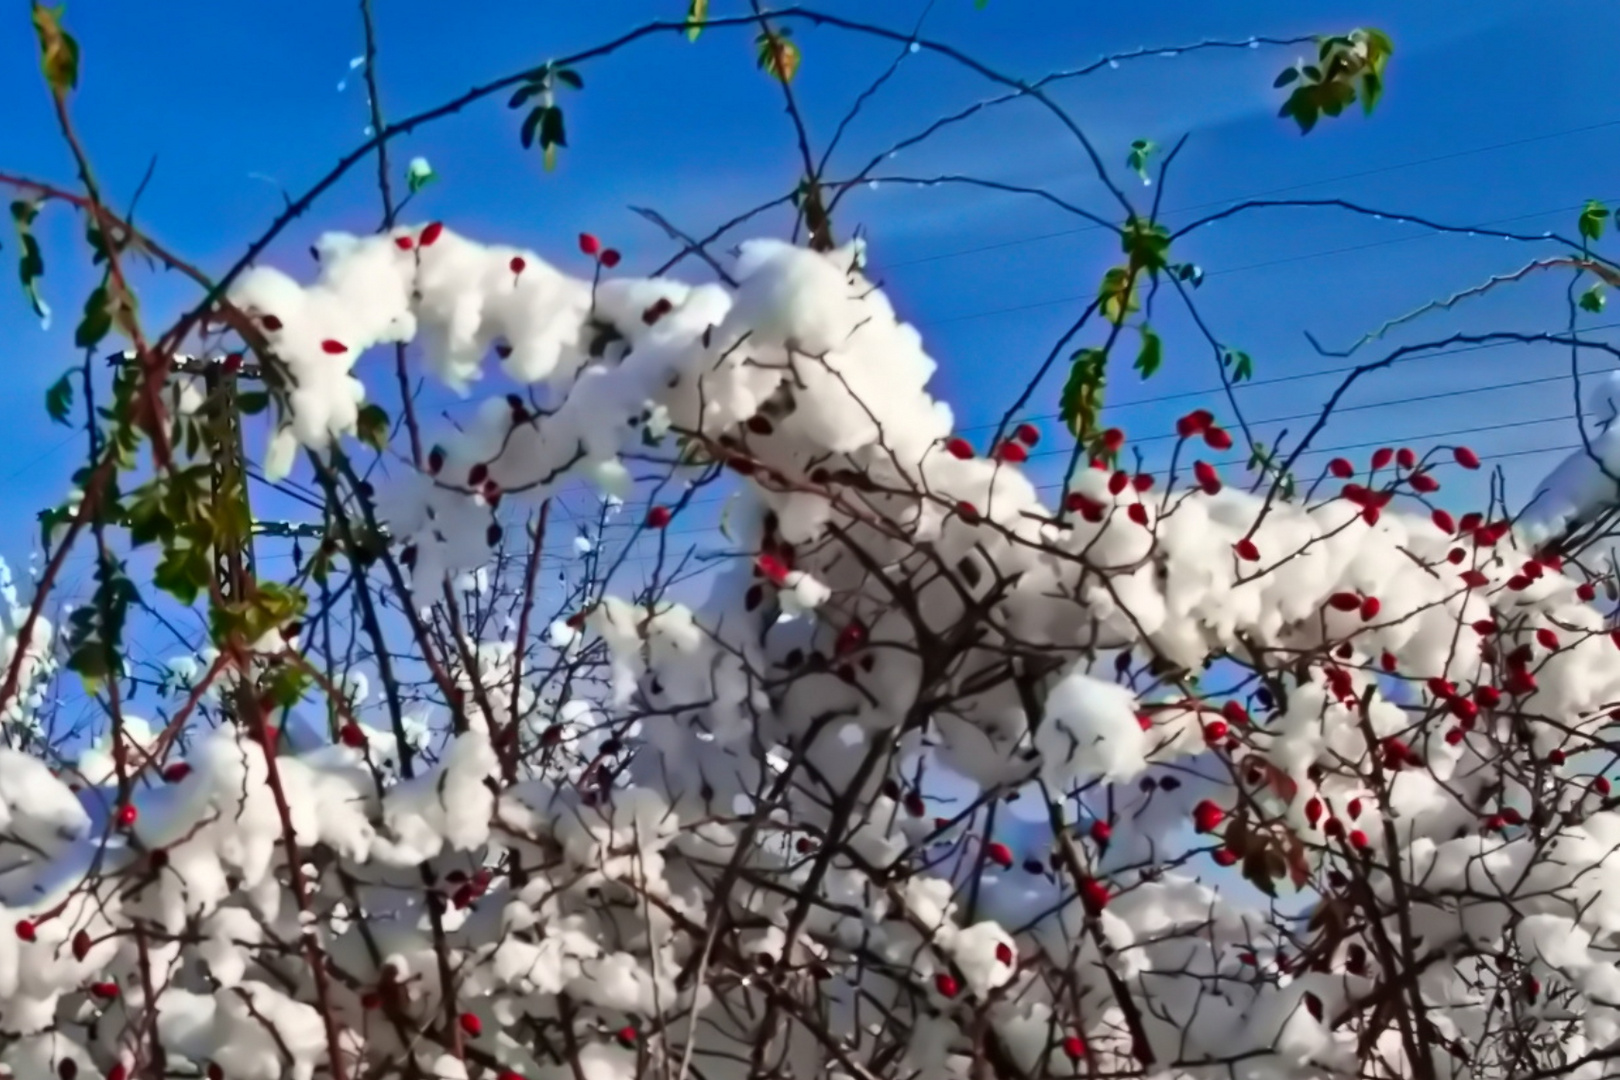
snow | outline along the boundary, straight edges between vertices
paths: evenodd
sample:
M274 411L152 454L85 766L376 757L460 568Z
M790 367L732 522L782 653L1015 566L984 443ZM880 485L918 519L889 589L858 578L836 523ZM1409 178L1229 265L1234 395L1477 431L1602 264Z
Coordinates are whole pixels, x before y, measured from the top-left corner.
M233 727L199 721L167 759L190 773L117 784L116 752L143 759L163 725L122 716L128 751L96 739L61 776L38 756L0 749L0 902L27 930L0 933L0 999L13 1075L53 1075L63 1053L97 1077L134 1051L89 1021L114 1007L138 1013L155 957L157 1035L173 1057L235 1078L314 1077L336 1051L381 1072L407 1054L432 1075L467 1077L494 1062L529 1078L623 1080L699 1056L706 1076L745 1076L757 1018L784 987L815 1002L833 1035L823 1041L789 1008L776 1073L812 1077L878 1058L892 1076L970 1077L973 1040L991 1037L1029 1074L1137 1073L1150 1052L1161 1075L1266 1080L1415 1071L1399 1036L1362 1030L1365 996L1394 977L1376 943L1409 927L1424 949L1452 950L1419 978L1436 1026L1472 1046L1490 1038L1491 994L1535 977L1546 989L1514 1017L1547 1041L1608 1048L1619 1034L1620 818L1598 790L1595 759L1620 695L1620 656L1605 615L1578 593L1582 569L1532 557L1529 543L1585 518L1609 496L1582 460L1553 475L1520 534L1482 521L1456 536L1396 503L1369 514L1346 493L1271 503L1230 486L1209 494L1172 477L1145 491L1085 465L1054 498L1018 463L951 450L956 416L930 389L937 363L863 270L862 245L819 254L772 239L744 242L731 269L738 287L566 273L525 248L484 243L432 222L373 237L326 235L313 282L256 267L230 293L258 322L291 387L265 460L272 476L355 432L372 348L403 342L450 391L476 398L492 357L525 394L476 400L425 469L391 468L378 500L421 609L433 612L445 582L499 606L488 528L507 499L526 511L569 485L593 484L617 506L645 493L641 468L697 445L736 473L735 553L705 599L595 586L536 618L525 643L504 610L432 670L429 715L406 716L413 767L401 767L382 673L349 669L335 683L359 730L336 746L291 739L273 756ZM1013 793L1069 828L1052 849L1007 851L981 836L986 809ZM11 721L26 728L51 674L49 627L39 627ZM1337 912L1371 897L1384 906L1340 921L1313 969L1300 956ZM607 529L575 531L570 565L610 555ZM166 692L181 695L215 657L171 661ZM532 1037L564 1020L576 1047L564 1062ZM967 794L946 801L916 769L953 769ZM1507 1075L1435 1049L1447 1076ZM20 607L7 598L0 657L16 652ZM667 508L705 466L670 466ZM116 979L120 1005L97 1004L88 983ZM321 990L304 963L305 948L331 961ZM330 1046L317 994L328 994L340 1045ZM67 944L81 927L97 938L83 958ZM1620 380L1596 391L1612 414ZM139 811L117 827L110 799Z

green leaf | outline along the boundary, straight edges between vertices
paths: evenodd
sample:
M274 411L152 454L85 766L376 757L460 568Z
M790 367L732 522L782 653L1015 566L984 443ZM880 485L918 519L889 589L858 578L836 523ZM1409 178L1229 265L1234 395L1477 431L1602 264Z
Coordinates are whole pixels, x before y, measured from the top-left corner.
M430 184L437 180L438 176L426 158L417 157L412 159L408 166L406 179L409 193L414 195Z
M1602 235L1610 212L1604 204L1596 200L1589 200L1585 205L1578 220L1578 226L1581 237L1596 242Z
M1578 303L1580 308L1591 313L1601 313L1604 309L1606 300L1602 285L1596 282L1586 290L1580 297Z
M1300 73L1297 67L1291 67L1282 71L1276 78L1273 84L1273 88L1280 88L1288 85L1298 79Z
M212 572L211 561L205 548L186 544L167 547L154 571L153 584L171 595L182 604L190 606L208 585Z
M1223 347L1221 358L1223 364L1231 369L1231 377L1233 382L1242 382L1251 379L1253 374L1253 360L1246 352Z
M1145 269L1154 274L1168 265L1170 234L1166 227L1155 222L1132 215L1127 221L1121 233L1122 250L1128 255L1130 267Z
M372 447L380 453L386 448L390 433L390 420L386 411L375 403L366 405L359 411L358 424L358 433L361 440Z
M531 98L544 92L547 85L541 81L531 81L523 84L513 93L508 102L508 107L514 109L522 107Z
M520 133L520 140L522 147L526 150L533 146L538 127L544 112L544 107L538 105L527 115L522 125Z
M801 56L799 48L791 39L791 31L785 28L760 33L756 38L758 67L785 84L791 82L800 66Z
M105 286L97 286L87 297L82 318L75 332L75 345L82 349L92 349L100 343L111 329L112 319L108 304L108 295Z
M1105 317L1117 325L1123 322L1128 315L1139 308L1136 278L1127 267L1114 267L1106 272L1099 288L1100 309Z
M110 650L103 642L92 640L76 646L68 657L67 666L81 677L87 694L95 695L112 672L112 659Z
M237 395L237 407L239 412L244 415L257 415L264 412L267 408L269 403L269 393L256 390L241 392Z
M1141 346L1134 366L1144 380L1153 376L1162 364L1163 352L1162 340L1150 327L1143 325L1140 329L1142 339Z
M1133 141L1130 151L1127 157L1127 167L1133 171L1146 183L1150 181L1147 169L1147 164L1150 157L1158 148L1156 143L1145 139L1138 139Z
M41 322L42 328L49 329L51 310L44 300L38 286L38 279L43 276L45 269L42 253L31 227L38 214L40 202L25 200L12 201L10 208L21 251L19 262L19 277L34 312Z
M73 380L76 373L71 369L61 376L48 390L46 396L47 413L53 422L66 426L71 426L70 413L74 397Z
M708 6L708 0L690 0L686 20L686 35L690 41L696 41L701 34L707 18Z
M560 67L552 70L557 81L575 90L582 90L584 85L582 77L573 69Z
M61 26L63 7L47 8L36 1L33 6L33 22L39 42L41 68L48 84L54 93L61 95L76 88L80 56L78 43Z
M539 126L539 142L542 148L557 147L566 147L567 143L562 109L556 105L543 108Z
M1099 348L1085 348L1073 353L1071 370L1061 393L1059 407L1061 420L1076 438L1083 440L1097 429L1106 382L1107 352Z
M1383 83L1382 76L1375 72L1369 71L1361 77L1361 98L1364 115L1371 115L1382 95L1383 89Z

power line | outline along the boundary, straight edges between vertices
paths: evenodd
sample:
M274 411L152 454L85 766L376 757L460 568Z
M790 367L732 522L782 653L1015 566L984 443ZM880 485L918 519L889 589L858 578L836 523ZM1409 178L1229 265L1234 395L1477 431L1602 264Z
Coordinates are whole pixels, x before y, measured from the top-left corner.
M1432 231L1424 231L1416 234L1344 247L1310 252L1252 264L1209 270L1204 276L1210 278L1301 262L1324 257L1355 252L1431 238L1439 234ZM999 315L1036 310L1090 300L1088 294L1075 294L1068 296L921 321L930 328ZM1487 220L1475 224L1482 228L1580 210L1585 203L1557 207L1529 213Z
M1619 126L1620 118L1597 123L1433 156L1304 182L1265 189L1245 195L1193 204L1166 211L1166 216L1197 211L1313 187L1439 163L1464 157ZM1101 226L1088 225L1020 238L886 264L891 268L899 268L974 254L1100 230Z

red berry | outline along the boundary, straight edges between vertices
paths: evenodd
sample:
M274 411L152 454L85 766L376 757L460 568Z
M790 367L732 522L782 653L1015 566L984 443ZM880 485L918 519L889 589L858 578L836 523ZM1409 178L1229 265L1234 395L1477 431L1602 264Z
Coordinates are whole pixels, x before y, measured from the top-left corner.
M1106 821L1098 820L1092 823L1089 829L1089 834L1092 841L1100 846L1105 845L1111 840L1112 828Z
M1017 441L1031 447L1038 443L1040 436L1040 431L1031 423L1021 423L1015 430L1014 437Z
M367 740L361 727L353 722L343 725L339 732L339 736L342 744L350 748L357 749L365 745Z
M1556 766L1561 766L1565 763L1566 755L1562 749L1555 749L1549 752L1548 759L1549 764Z
M176 762L165 767L162 771L161 776L166 783L178 783L189 775L191 768L187 762Z
M1378 598L1369 596L1362 600L1360 608L1361 618L1365 621L1370 621L1377 617L1381 609L1381 603Z
M1194 808L1193 815L1195 826L1199 832L1205 833L1213 832L1224 820L1226 815L1224 810L1211 800L1206 799L1199 802Z
M326 339L321 344L322 350L326 353L332 355L337 355L348 351L346 346L342 343L333 339Z
M1386 650L1381 653L1380 660L1380 667L1387 673L1394 673L1397 669L1398 664L1397 659L1392 652Z
M1232 699L1224 703L1221 710L1223 716L1229 723L1239 726L1248 726L1251 722L1251 718L1246 708L1239 701Z
M1489 579L1484 573L1478 570L1469 570L1460 575L1461 582L1470 589L1477 588L1483 588L1489 584Z
M1600 796L1607 797L1611 791L1611 784L1607 777L1599 776L1593 781L1593 788Z
M1461 727L1455 727L1447 730L1444 736L1444 741L1449 745L1455 746L1461 743L1465 737L1465 732Z
M106 1080L127 1080L128 1076L128 1067L121 1061L114 1064L106 1074Z
M1234 551L1240 559L1250 562L1258 562L1260 558L1260 552L1252 539L1246 537L1238 541L1234 546Z
M37 937L36 927L33 921L25 919L17 922L15 926L16 937L25 942L33 942Z
M1131 521L1139 526L1146 528L1150 522L1147 507L1141 503L1132 503L1127 510L1127 516Z
M905 809L909 816L916 817L922 817L926 812L925 801L921 795L914 792L907 795L904 802Z
M1004 942L997 943L995 953L997 961L1005 965L1011 965L1014 960L1014 954L1011 946Z
M238 372L242 369L244 361L243 353L238 352L233 352L228 354L225 360L224 365L226 371L233 374Z
M120 827L129 828L135 824L138 816L137 808L132 804L125 803L118 808L116 819Z
M1206 494L1213 495L1221 490L1221 483L1216 469L1206 461L1199 460L1194 463L1193 468L1195 480Z
M1556 634L1550 629L1544 627L1537 630L1535 635L1538 643L1544 648L1550 650L1558 650L1560 642Z
M1309 824L1314 828L1320 821L1324 808L1321 798L1313 796L1307 802L1305 806L1305 815Z
M1204 726L1203 733L1206 743L1212 745L1216 744L1225 739L1229 732L1229 726L1223 721L1212 721Z
M414 246L414 241L409 235L403 235L395 238L394 243L398 249L406 251L412 250Z
M1414 491L1423 494L1428 494L1439 490L1441 484L1426 472L1414 472L1409 479L1410 484Z
M1238 853L1226 848L1217 849L1213 854L1213 858L1217 865L1224 867L1229 867L1235 865L1239 858Z
M1358 610L1362 600L1357 594L1350 592L1340 592L1332 595L1328 602L1331 607L1342 612L1349 612Z
M1119 428L1109 428L1102 433L1101 440L1104 450L1109 453L1117 453L1123 446L1126 440L1125 433Z
M526 261L520 256L513 256L509 263L509 268L514 275L520 275L526 266Z
M961 989L957 979L948 972L941 972L935 975L934 983L937 992L942 996L948 999L954 999Z
M1134 489L1140 493L1146 492L1152 488L1154 481L1152 475L1145 473L1135 475L1132 482Z
M1454 534L1456 530L1455 520L1449 513L1441 509L1435 509L1431 515L1431 520L1436 527L1446 534Z
M1089 877L1083 879L1079 884L1079 895L1086 910L1094 915L1099 913L1107 907L1110 897L1107 886L1102 882Z
M661 505L655 505L648 510L645 521L647 527L651 529L660 530L668 526L672 519L672 511L668 507Z
M953 437L946 442L945 448L952 456L962 460L968 460L975 456L973 448L967 440L959 437Z
M589 233L583 232L579 234L578 241L579 250L586 256L594 257L601 252L601 244L597 237Z
M92 947L92 940L87 930L80 929L75 934L72 940L71 947L74 958L81 961L85 958Z
M1396 458L1397 462L1401 468L1410 470L1416 467L1417 459L1414 451L1407 447L1402 447L1397 451Z
M1102 520L1104 509L1100 504L1079 492L1070 492L1065 498L1064 503L1065 509L1070 512L1079 513L1088 521L1097 522Z
M1003 442L995 449L995 455L998 461L1015 464L1025 462L1028 457L1028 452L1025 446L1017 442Z
M1579 599L1585 602L1590 602L1594 600L1596 595L1596 590L1594 585L1590 582L1585 582L1580 585L1577 590L1577 595Z
M1481 463L1479 458L1475 452L1466 446L1460 446L1453 449L1454 457L1458 465L1471 470L1478 469Z
M1118 470L1111 475L1108 482L1108 490L1111 495L1117 496L1124 492L1130 481L1129 474L1122 470Z
M1374 471L1386 468L1392 461L1394 457L1394 452L1392 448L1385 447L1379 449L1374 452L1371 458L1371 464Z
M990 842L985 849L986 855L989 860L1004 868L1010 868L1013 863L1013 856L1008 846L1000 842Z
M621 257L619 252L615 249L610 248L603 251L600 256L600 263L604 268L611 269L615 267L619 264Z
M426 226L420 234L419 242L422 247L430 246L437 241L443 230L443 225L439 222L433 222Z
M1352 847L1359 849L1365 849L1368 845L1368 837L1362 830L1352 830L1349 834L1349 841Z
M1086 1045L1083 1039L1077 1035L1070 1035L1063 1039L1062 1047L1065 1054L1070 1060L1078 1062L1086 1055Z
M1354 465L1345 458L1336 458L1329 461L1328 470L1332 476L1341 479L1347 479L1354 475Z
M956 509L957 514L968 524L978 524L981 520L980 514L975 504L967 501L962 501L957 504Z
M115 982L103 981L91 984L90 991L93 996L103 1000L109 1000L118 996L118 986Z
M482 1020L475 1014L468 1012L463 1012L458 1019L459 1026L466 1035L476 1038L482 1033Z
M1225 429L1218 427L1210 427L1204 433L1204 440L1207 446L1218 451L1223 451L1231 449L1233 445L1233 440L1230 434Z

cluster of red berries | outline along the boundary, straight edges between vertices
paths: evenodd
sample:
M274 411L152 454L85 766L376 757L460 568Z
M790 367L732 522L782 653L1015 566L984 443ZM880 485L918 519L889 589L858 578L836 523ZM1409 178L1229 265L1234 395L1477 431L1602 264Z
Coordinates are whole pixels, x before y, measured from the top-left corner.
M607 269L612 269L617 266L621 258L620 253L614 248L603 248L598 238L592 234L582 232L578 238L578 245L581 253L596 260L601 267Z

